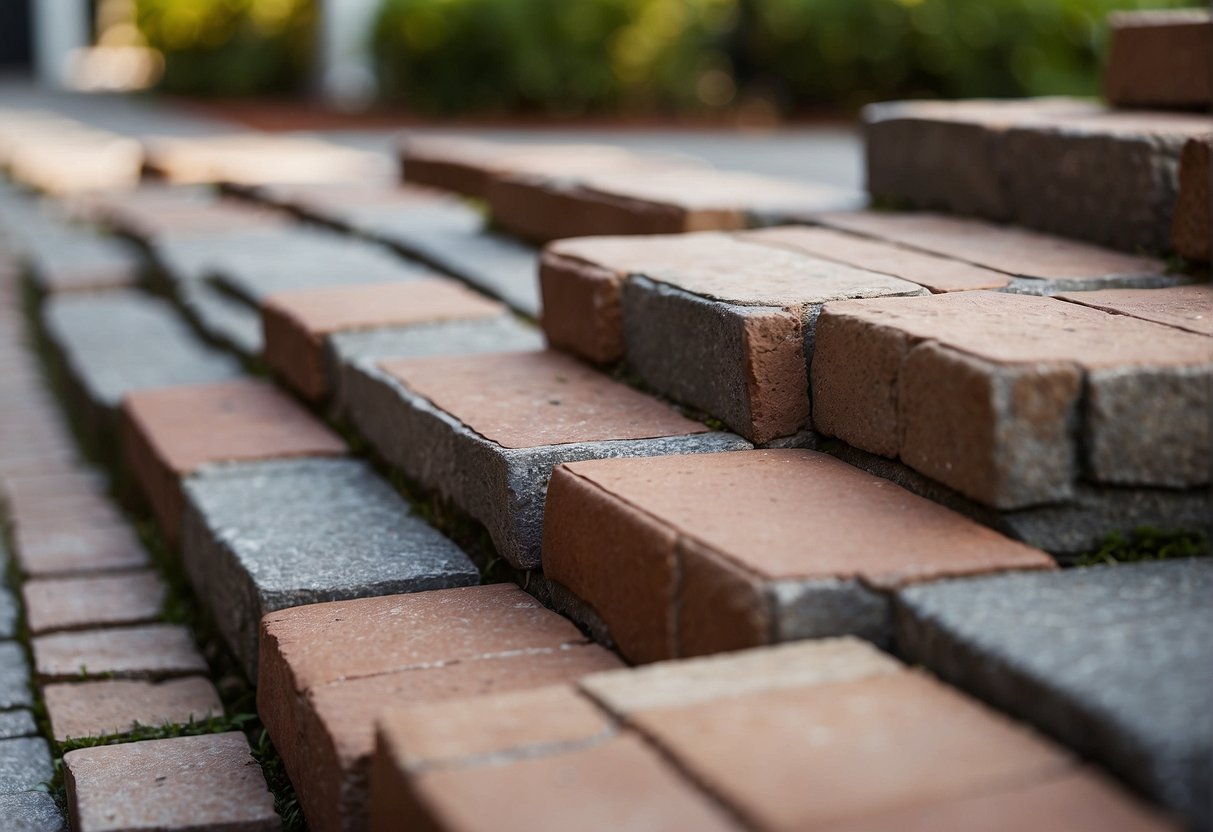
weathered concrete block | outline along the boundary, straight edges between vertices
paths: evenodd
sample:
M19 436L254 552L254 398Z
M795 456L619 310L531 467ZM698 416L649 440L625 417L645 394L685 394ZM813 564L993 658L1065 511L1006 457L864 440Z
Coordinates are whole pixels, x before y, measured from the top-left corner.
M887 593L902 584L991 571L1051 568L1048 555L1007 539L937 505L825 455L803 450L769 450L575 463L557 468L549 491L543 553L545 574L585 599L609 627L615 642L629 659L640 662L745 648L786 640L856 634L884 643L891 629ZM841 530L835 535L825 534L827 526Z
M192 583L251 679L256 677L259 621L268 613L305 604L477 584L480 573L460 549L418 515L362 461L308 459L219 466L201 472L183 486L188 504L184 521L182 556Z
M1126 12L1109 14L1110 44L1103 80L1103 94L1111 105L1123 108L1128 107L1208 110L1213 104L1213 20L1207 10L1181 9Z
M1213 626L1207 613L1213 586L1213 561L1197 560L1087 568L1048 574L1000 576L906 588L897 593L897 645L909 660L922 663L946 679L1031 722L1108 767L1200 828L1209 826L1213 717L1206 704L1213 680Z
M425 488L431 489L486 526L500 554L519 569L538 566L545 494L552 467L562 462L601 457L645 456L725 450L750 447L733 434L714 432L679 415L675 410L558 353L529 352L421 359L399 359L358 365L346 381L346 409L354 422L387 460Z
M26 737L0 740L0 795L11 795L16 793L32 791L41 785L48 784L54 775L50 751L46 741L40 737Z
M13 832L67 832L68 826L54 798L48 792L19 792L14 794L0 795L0 811L12 826Z
M31 688L29 663L23 646L16 642L0 642L0 709L7 709L19 707L32 707L33 702Z

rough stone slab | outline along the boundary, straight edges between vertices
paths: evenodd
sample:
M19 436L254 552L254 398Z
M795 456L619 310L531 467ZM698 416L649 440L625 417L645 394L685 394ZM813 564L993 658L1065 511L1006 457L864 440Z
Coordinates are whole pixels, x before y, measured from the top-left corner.
M334 380L332 403L339 414L350 408L348 392L350 378L358 373L360 365L390 358L416 358L444 355L464 355L541 349L543 345L543 337L539 329L513 316L499 317L428 324L400 328L336 333L326 339L325 359L328 377Z
M288 774L296 786L311 828L323 831L365 829L375 719L385 710L425 702L564 683L590 672L619 667L618 658L585 640L571 623L546 609L516 586L499 584L299 607L271 614L263 621L258 696L258 712L282 753Z
M955 513L823 454L802 450L769 450L572 463L556 469L550 484L543 550L545 574L587 601L610 628L614 642L630 660L641 662L724 651L796 639L855 634L884 643L891 629L887 593L901 585L963 575L1054 566L1048 555L1005 538Z
M870 106L864 113L868 163L868 188L874 197L898 204L970 215L1018 224L1127 251L1167 252L1178 184L1177 171L1180 150L1187 139L1211 132L1213 118L1201 115L1108 110L1082 101L1046 99L1022 101L897 102Z
M179 540L183 502L180 480L204 466L279 458L345 455L347 449L343 440L297 403L266 381L243 378L232 381L137 391L127 396L123 404L123 445L125 463L155 511L160 524L171 543Z
M1047 298L976 292L892 300L845 301L827 305L818 322L812 379L815 428L864 450L901 459L911 467L986 505L1010 509L1069 500L1079 477L1119 485L1190 487L1209 483L1210 342L1207 338L1161 325Z
M1213 632L1207 610L1213 587L1213 561L1195 560L1078 569L1046 575L1018 575L950 582L901 590L897 600L897 641L910 660L921 662L950 681L1031 722L1104 765L1203 829L1209 825L1213 719L1206 703L1213 680Z
M66 368L82 405L93 407L95 431L113 436L115 413L123 396L134 391L157 387L214 382L238 377L243 373L235 360L201 345L167 302L132 292L118 291L103 294L53 297L42 307L43 323Z
M610 363L625 355L630 368L652 389L707 412L752 441L763 442L797 432L809 418L806 368L812 348L813 322L823 303L832 299L926 293L920 285L773 246L761 245L713 233L644 238L612 237L565 240L548 247L541 272L545 304L544 328L551 344L597 362Z
M38 787L49 783L54 773L50 751L47 742L40 737L27 737L0 740L0 795L9 795L31 791Z
M1058 295L1061 299L1115 313L1142 319L1213 337L1213 285L1208 283L1157 289L1114 289Z
M1145 288L1172 285L1183 280L1182 276L1166 274L1166 263L1161 260L1113 251L1086 243L1009 226L996 225L976 219L923 212L849 212L819 215L811 219L826 226L1005 273L1021 279L1012 283L1010 289L1029 294L1046 294L1114 287Z
M0 795L0 812L10 825L12 832L67 832L68 827L54 798L47 792L21 792L13 794Z
M36 672L41 682L68 681L86 677L137 678L162 678L208 672L207 664L196 648L192 633L183 626L168 624L152 624L138 626L52 634L35 637L31 642Z
M960 261L908 249L894 244L820 227L796 226L782 226L739 233L738 237L744 241L784 248L859 268L881 273L919 284L934 293L980 289L996 290L1008 287L1012 279L1010 275Z
M23 645L15 642L0 642L0 709L7 709L19 707L31 707L33 703L30 687L30 668Z
M1176 252L1184 258L1196 262L1213 260L1213 178L1213 135L1202 138L1195 138L1188 141L1181 152L1179 176L1179 193L1176 203L1172 229L1172 241Z
M155 683L140 681L112 680L48 685L42 690L55 741L61 742L73 738L105 736L129 732L139 725L150 726L181 725L223 715L223 707L216 689L208 679L201 677L188 677Z
M298 392L314 402L324 398L331 388L325 358L325 337L342 331L369 331L438 323L455 320L473 320L503 315L504 308L456 282L437 278L403 283L368 284L287 292L269 297L262 309L266 363Z
M38 735L40 732L34 720L32 711L24 709L0 711L0 739L6 739Z
M274 832L282 827L259 764L253 758L246 738L239 731L79 749L64 755L64 769L70 812L78 832L100 832L104 830L166 829L231 830L235 832Z
M380 367L364 363L348 380L346 394L350 418L388 461L425 488L432 489L488 528L499 553L519 569L538 565L545 491L552 467L561 462L590 458L688 453L749 447L733 434L710 432L663 404L559 354L544 351L420 359L392 359Z
M361 461L312 459L243 464L213 468L187 481L182 557L193 585L251 679L256 679L259 623L265 614L290 607L376 595L387 595L477 584L480 575L465 553L413 511L392 488Z
M16 637L20 615L20 610L15 596L7 588L0 586L0 639L12 639ZM6 568L8 563L7 549L0 542L0 568Z
M687 168L680 166L654 166L647 169L599 172L585 171L583 175L565 178L549 175L507 177L490 182L487 198L495 224L525 239L541 243L556 239L600 235L674 234L696 231L731 230L775 224L815 212L861 208L866 201L862 194L831 186L794 183L754 174Z
M108 518L93 519L88 517L74 519L71 514L73 503L63 503L57 508L64 520L40 519L36 522L25 521L17 527L14 537L17 560L21 573L28 577L61 577L142 568L150 565L150 558L133 529L120 517L116 523Z
M92 627L140 623L157 619L162 615L167 587L154 570L141 570L114 575L73 578L53 578L28 580L22 585L27 625L32 636L58 630L84 629Z
M208 338L235 352L246 360L257 359L263 353L263 340L261 323L258 313L245 302L235 298L205 280L181 280L174 286L177 297L185 312L200 331Z
M1109 15L1110 45L1103 80L1104 97L1113 106L1123 108L1130 107L1208 110L1213 104L1213 18L1207 10L1184 9L1118 12Z

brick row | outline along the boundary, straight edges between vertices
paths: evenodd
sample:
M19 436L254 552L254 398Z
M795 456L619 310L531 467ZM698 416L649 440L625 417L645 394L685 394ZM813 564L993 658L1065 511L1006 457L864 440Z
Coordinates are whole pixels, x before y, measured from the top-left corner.
M1103 79L1104 98L1114 107L1209 110L1213 105L1213 19L1208 10L1180 9L1112 13L1108 18L1110 41Z
M270 182L356 182L390 176L392 165L387 157L376 153L341 146L320 138L249 132L201 136L159 136L144 138L143 143L146 169L169 182L183 184L256 184Z
M829 640L782 648L745 651L710 660L685 661L590 675L572 684L481 698L394 708L380 719L372 784L371 829L390 830L406 825L432 829L691 828L716 830L1018 828L1041 823L1072 829L1164 829L1167 820L1049 741L867 645L851 640ZM543 801L517 801L516 794L537 790L546 795Z
M1178 187L1177 164L1185 141L1213 131L1213 119L1202 115L1107 110L1089 102L1064 98L1020 101L894 102L870 106L864 113L868 190L875 199L1003 221L1130 251L1168 252Z
M50 112L0 107L0 164L12 179L34 189L52 194L70 194L89 190L132 186L139 180L144 156L141 145L135 140Z

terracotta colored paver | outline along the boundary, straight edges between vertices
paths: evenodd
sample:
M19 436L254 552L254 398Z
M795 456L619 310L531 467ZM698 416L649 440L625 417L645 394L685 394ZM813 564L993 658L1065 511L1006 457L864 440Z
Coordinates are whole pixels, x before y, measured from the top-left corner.
M123 440L127 463L155 510L162 527L171 540L178 539L183 505L179 479L209 463L225 463L287 457L340 455L347 451L343 441L308 412L265 381L242 379L229 382L138 391L124 400Z
M320 830L356 829L365 824L366 802L375 719L389 707L558 684L598 670L619 667L618 658L587 641L568 621L544 608L515 586L501 584L305 606L270 614L264 618L258 689L258 711L281 751L312 828Z
M1110 104L1119 107L1210 109L1213 104L1213 18L1207 10L1181 10L1120 12L1109 15L1110 41L1108 59L1103 78L1103 93Z
M50 634L33 638L31 644L37 676L45 682L109 675L115 678L159 678L208 672L206 663L196 648L192 634L183 626L167 624L152 624L139 626Z
M1062 299L1110 312L1164 324L1200 334L1213 336L1213 284L1195 284L1191 285L1156 289L1114 289L1058 295Z
M1213 175L1213 134L1202 138L1193 138L1186 143L1180 156L1179 191L1175 206L1171 238L1175 250L1180 256L1196 262L1213 260L1213 185L1210 180Z
M1008 226L996 225L975 219L928 213L852 212L816 215L813 219L827 226L889 242L1015 276L1059 283L1072 281L1081 285L1117 278L1162 276L1166 267L1162 261L1109 250L1086 243Z
M22 586L27 624L32 635L37 635L56 630L67 630L109 625L138 623L157 619L163 611L166 587L155 571L149 569L115 575L74 578L40 579L26 581Z
M422 323L491 317L504 314L504 307L454 281L442 279L421 279L415 281L301 290L271 296L262 308L266 362L298 391L309 399L318 400L328 392L330 386L324 353L323 337L334 332L407 326Z
M811 349L813 321L823 302L836 299L926 293L918 284L783 248L758 244L715 233L640 238L612 237L564 240L547 248L541 273L545 298L551 303L543 321L550 343L596 361L609 361L625 355L630 368L652 389L707 412L753 442L762 442L796 433L808 420L809 406L805 376L806 351Z
M572 463L557 469L550 487L543 556L546 574L584 598L609 626L623 653L636 662L707 653L800 638L855 633L881 640L891 624L883 593L902 584L996 571L1050 568L1053 560L1040 551L1021 545L931 502L826 455L804 450L771 450Z
M64 769L71 815L78 832L111 832L118 830L183 828L232 832L273 832L282 826L259 765L253 758L246 738L239 731L79 749L64 755Z
M1208 482L1211 445L1208 418L1213 352L1206 337L1147 321L1048 298L978 292L894 300L846 301L827 305L818 322L812 377L815 428L867 451L901 459L911 467L987 505L1009 509L1069 499L1079 476L1120 485L1192 486Z
M787 226L744 232L737 236L749 242L778 246L911 281L927 288L936 293L977 289L998 289L1006 287L1011 279L1009 275L960 261L915 251L881 241L818 227Z
M222 715L223 707L214 685L207 678L193 676L154 683L141 681L109 680L68 684L52 684L44 687L43 693L54 736L60 742L68 739L124 733L133 729L136 724L155 727L167 724L184 724Z
M484 437L506 448L524 448L572 443L674 436L706 432L708 428L684 418L667 405L634 390L570 358L553 352L521 352L468 356L383 361L383 369Z

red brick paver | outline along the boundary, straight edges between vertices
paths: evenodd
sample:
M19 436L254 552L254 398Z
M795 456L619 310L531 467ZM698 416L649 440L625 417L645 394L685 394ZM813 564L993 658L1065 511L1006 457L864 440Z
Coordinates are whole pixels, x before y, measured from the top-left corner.
M262 310L266 363L304 396L317 401L328 392L330 386L323 348L323 336L339 331L362 330L496 316L504 313L505 307L455 282L444 279L422 279L416 281L314 289L289 292L269 297Z
M110 676L116 678L161 678L207 672L206 662L196 648L193 636L185 627L169 624L150 624L138 626L50 634L33 638L31 643L36 673L43 682L78 679L93 676Z
M1052 561L1046 554L1012 541L946 509L823 454L798 450L772 450L571 463L557 469L549 489L543 556L546 574L590 603L607 624L624 654L636 661L709 653L789 639L853 632L879 637L889 624L879 592L912 582L995 571L1051 567ZM833 592L832 614L818 609Z
M341 455L347 451L344 442L309 413L265 381L242 379L228 382L137 391L124 399L123 441L126 461L153 507L170 542L177 540L184 505L179 479L208 463L247 461L288 457Z
M32 635L37 635L56 630L68 630L110 625L139 623L158 619L163 611L166 588L159 576L151 569L113 575L29 580L22 585L27 624Z
M1213 284L1195 284L1191 285L1154 289L1114 289L1064 294L1057 296L1065 300L1103 310L1159 323L1201 334L1213 336Z
M1190 139L1185 145L1180 156L1179 191L1175 206L1172 229L1172 240L1175 250L1180 256L1196 262L1213 260L1213 182L1213 133L1207 137Z
M1109 15L1111 37L1108 58L1103 80L1103 94L1110 104L1121 107L1209 109L1213 102L1213 21L1208 10L1183 10L1120 12Z
M207 678L192 676L155 683L142 681L110 680L44 686L43 693L54 736L58 740L124 733L133 729L136 724L157 727L167 724L183 724L223 715L223 707L215 687Z

